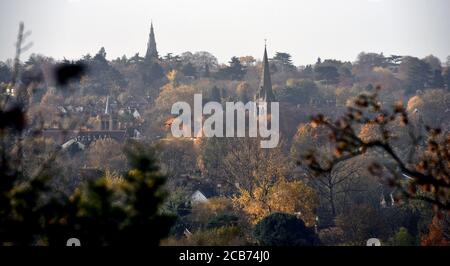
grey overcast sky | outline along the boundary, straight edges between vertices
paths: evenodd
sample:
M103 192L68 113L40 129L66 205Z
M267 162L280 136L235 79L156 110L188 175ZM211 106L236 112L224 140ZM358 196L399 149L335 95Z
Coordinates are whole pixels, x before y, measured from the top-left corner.
M318 57L354 61L359 52L382 52L386 55L395 54L423 57L432 53L444 61L450 53L450 0L444 0L0 0L0 61L13 57L19 21L23 21L32 34L29 39L35 44L24 56L34 53L60 58L76 59L87 53L94 54L104 45L108 58L113 59L124 54L130 57L136 53L145 54L150 24L153 19L159 53L163 55L169 52L177 54L187 51L209 51L225 64L231 56L251 55L257 58L262 58L264 39L268 38L268 51L271 57L276 51L291 53L296 65L313 64Z

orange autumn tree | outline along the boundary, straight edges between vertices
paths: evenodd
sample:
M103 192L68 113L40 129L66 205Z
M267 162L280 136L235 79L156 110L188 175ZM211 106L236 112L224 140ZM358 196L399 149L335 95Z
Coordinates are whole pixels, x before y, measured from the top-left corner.
M442 218L435 216L432 221L428 228L429 228L429 230L428 234L424 235L421 240L421 245L424 246L448 246L450 245L450 241L449 237L450 237L448 230L450 223L449 219ZM447 231L446 229L447 226Z
M234 205L242 209L248 216L251 223L255 224L272 213L279 212L294 214L298 214L300 218L304 221L307 226L313 226L315 219L315 215L314 211L317 206L317 197L313 189L309 187L304 183L300 181L288 181L283 178L272 185L267 187L259 186L252 190L248 190L241 188L239 195L233 198Z

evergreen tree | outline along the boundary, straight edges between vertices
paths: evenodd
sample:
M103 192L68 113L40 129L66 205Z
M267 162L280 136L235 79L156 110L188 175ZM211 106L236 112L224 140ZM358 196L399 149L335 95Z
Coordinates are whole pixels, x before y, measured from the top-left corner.
M315 76L316 80L320 81L324 81L328 84L336 84L339 80L339 74L338 69L334 66L321 64L316 66L314 70L315 72Z
M211 90L211 100L214 101L220 102L221 100L221 94L220 89L216 86L214 86Z
M269 246L311 246L319 244L319 240L313 229L306 227L302 220L293 215L284 213L274 213L261 220L255 227L254 234L260 245Z
M277 52L276 53L272 60L274 62L280 66L281 66L282 71L286 71L290 70L295 69L294 64L293 66L291 55L287 53Z
M405 89L410 93L414 93L419 90L426 88L430 86L431 74L431 66L426 62L415 57L407 56L403 58L402 62L399 67L399 72L400 76L404 81L405 85Z
M223 79L238 80L242 80L246 74L246 70L245 66L243 66L238 58L234 56L235 57L232 57L228 67L223 68L218 71L217 76L218 78Z
M443 88L445 83L444 84L444 79L442 75L442 71L439 69L435 69L434 72L431 83L431 87L434 88Z
M246 73L246 69L245 66L242 65L240 61L237 57L232 57L230 62L228 63L230 64L229 71L230 79L233 80L242 80Z
M450 90L450 66L445 68L444 67L443 73L443 77L444 85L445 85L447 90Z
M405 227L401 227L397 233L389 240L390 244L394 246L415 246L417 241L416 240L408 231Z
M182 67L181 71L185 76L189 76L196 77L197 75L197 70L192 63L188 62Z
M142 73L144 82L149 86L153 84L153 82L154 82L164 77L164 70L158 62L154 60L146 60L148 61L143 61L140 65L140 72Z
M204 72L203 76L207 78L210 77L210 68L208 64L205 64L204 68Z

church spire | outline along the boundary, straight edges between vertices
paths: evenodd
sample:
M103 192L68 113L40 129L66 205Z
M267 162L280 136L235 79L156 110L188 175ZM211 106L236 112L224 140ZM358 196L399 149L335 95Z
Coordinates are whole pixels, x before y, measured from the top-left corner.
M267 53L267 45L265 44L262 73L261 77L260 90L257 96L257 100L267 102L271 102L275 100L275 98L272 90L272 86L270 72L269 63Z
M146 59L158 59L158 54L156 44L154 31L153 24L151 21L150 33L149 36L149 40L147 46Z
M105 113L107 115L109 115L110 110L109 109L109 95L108 95L106 100Z

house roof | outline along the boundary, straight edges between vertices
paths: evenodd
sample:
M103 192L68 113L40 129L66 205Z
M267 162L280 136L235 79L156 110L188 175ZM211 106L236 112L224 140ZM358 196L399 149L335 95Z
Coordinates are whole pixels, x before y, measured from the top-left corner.
M93 141L100 139L113 139L119 142L125 142L127 135L125 130L66 130L52 129L42 130L42 136L46 138L50 138L54 140L58 145L62 145L73 139L73 140L81 143L85 145L89 144Z
M208 202L208 199L206 197L201 191L197 190L192 194L191 199L191 200L193 203L197 203Z

